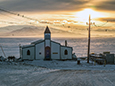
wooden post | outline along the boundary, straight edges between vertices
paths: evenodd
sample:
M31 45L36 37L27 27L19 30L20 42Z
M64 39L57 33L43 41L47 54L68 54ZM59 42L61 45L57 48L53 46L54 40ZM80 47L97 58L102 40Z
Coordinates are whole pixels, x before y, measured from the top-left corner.
M21 44L19 44L19 49L20 57L18 58L22 58L22 55Z
M87 63L89 63L89 59L90 55L89 56L90 52L90 14L89 16L89 23L88 36L88 48L87 59Z
M94 65L96 65L96 60L94 60Z
M3 53L6 58L6 55L2 47L3 46L0 46Z
M106 60L104 60L104 68L106 64Z

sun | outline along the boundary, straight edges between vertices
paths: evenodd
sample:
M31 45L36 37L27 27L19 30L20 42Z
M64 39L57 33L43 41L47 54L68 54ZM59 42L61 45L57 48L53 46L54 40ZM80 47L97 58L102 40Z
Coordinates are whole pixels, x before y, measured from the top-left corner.
M103 15L99 12L95 11L92 9L85 9L81 11L80 11L75 14L76 20L78 20L82 22L87 22L90 14L91 18L91 19L100 18L98 17L103 17Z

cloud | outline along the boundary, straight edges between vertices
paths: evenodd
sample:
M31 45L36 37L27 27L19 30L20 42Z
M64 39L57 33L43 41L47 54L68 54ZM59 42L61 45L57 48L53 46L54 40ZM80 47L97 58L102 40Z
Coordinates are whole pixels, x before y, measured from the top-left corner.
M95 20L105 21L104 22L106 21L107 22L115 22L115 18L110 17L108 18L99 18Z
M115 8L115 0L0 0L0 8L2 7L8 9L12 11L39 11L37 12L42 11L65 11L80 10L84 8L93 7L94 7L98 10L113 10L114 12Z
M96 4L95 7L99 10L112 11L114 11L115 9L115 0L106 0L102 2Z
M69 10L78 10L86 6L84 5L90 1L88 0L3 0L5 1L1 0L0 2L0 6L11 10L14 11L55 11L60 10L58 11Z

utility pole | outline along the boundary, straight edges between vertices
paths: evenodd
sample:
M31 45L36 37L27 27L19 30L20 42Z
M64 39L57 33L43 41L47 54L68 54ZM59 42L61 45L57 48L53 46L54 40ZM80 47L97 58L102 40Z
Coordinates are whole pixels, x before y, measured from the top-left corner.
M88 48L87 59L87 63L89 63L90 51L90 24L91 26L90 19L91 21L90 16L89 14L89 23L88 36Z

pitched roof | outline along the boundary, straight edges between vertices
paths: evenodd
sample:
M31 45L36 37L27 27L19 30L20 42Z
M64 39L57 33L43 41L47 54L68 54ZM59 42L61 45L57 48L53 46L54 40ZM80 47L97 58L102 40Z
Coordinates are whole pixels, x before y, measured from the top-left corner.
M61 47L72 48L73 50L73 47L61 45Z
M51 42L61 45L60 43L56 42L51 40Z
M22 48L26 48L33 47L35 46L32 44L28 45L23 45Z
M38 40L31 43L32 44L37 44L45 41L43 40Z
M43 33L51 33L47 25L45 32Z

